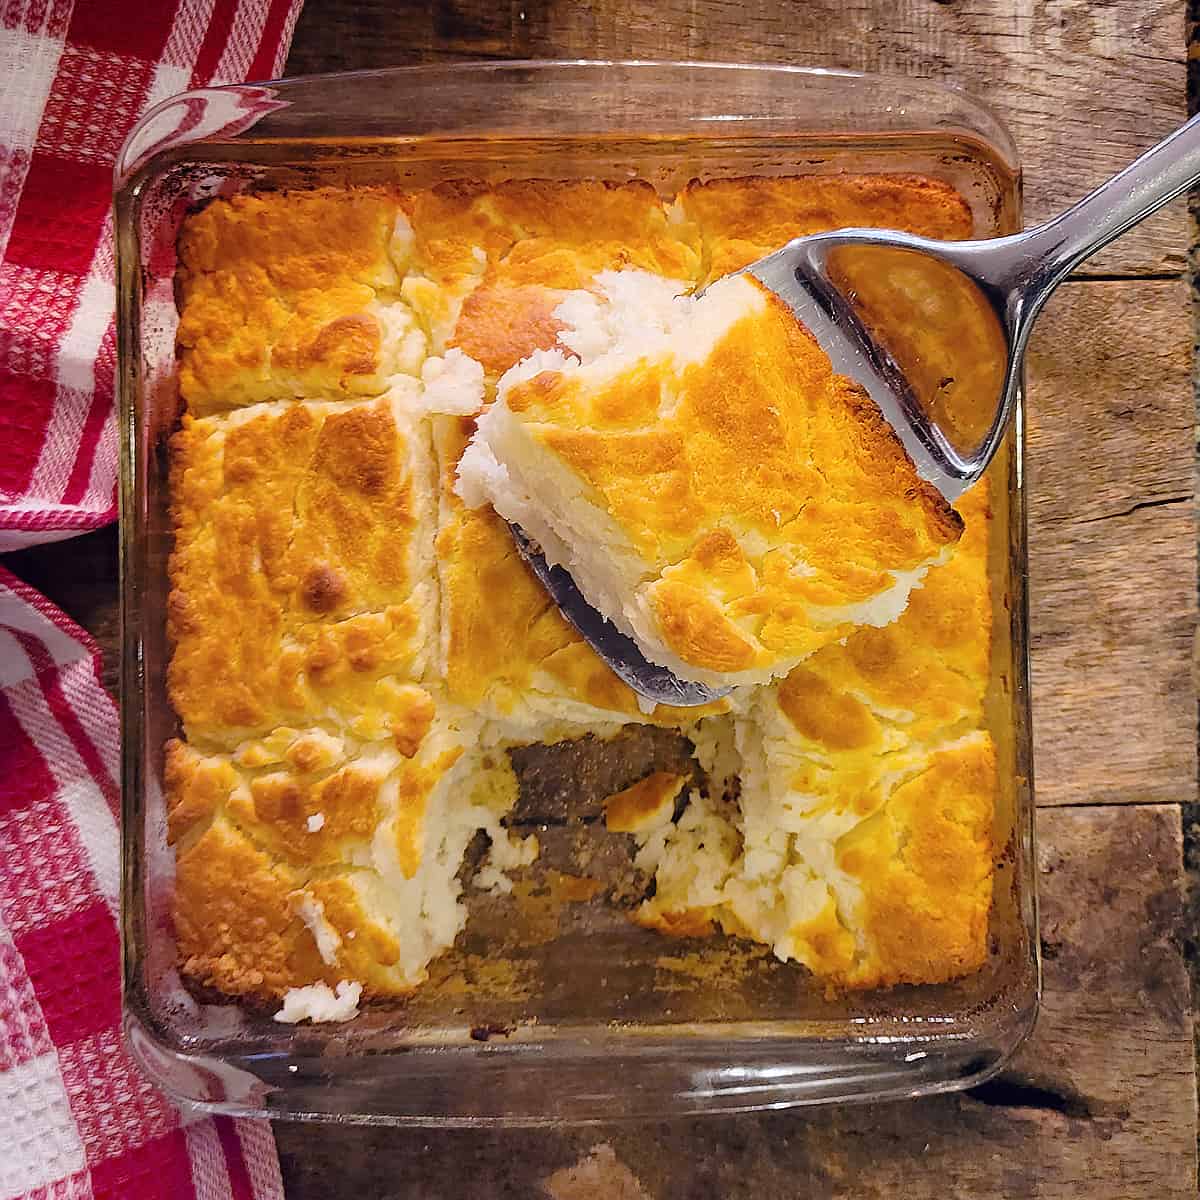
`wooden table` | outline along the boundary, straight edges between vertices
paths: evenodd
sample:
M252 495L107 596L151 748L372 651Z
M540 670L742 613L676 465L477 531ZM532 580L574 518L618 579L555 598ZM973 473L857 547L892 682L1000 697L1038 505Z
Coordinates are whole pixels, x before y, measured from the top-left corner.
M1196 796L1194 433L1186 210L1176 205L1109 250L1059 293L1044 319L1030 358L1029 436L1032 638L1045 998L1038 1030L1002 1076L968 1093L913 1103L570 1130L477 1133L279 1125L276 1130L289 1197L446 1198L551 1196L557 1200L776 1197L1187 1197L1196 1196L1196 1085L1188 959L1194 956L1200 891L1190 893L1183 855L1183 826L1200 827ZM286 70L294 74L466 57L620 57L760 60L877 70L954 80L992 103L1010 124L1025 164L1028 218L1044 217L1106 176L1185 116L1187 49L1183 0L974 0L847 0L784 4L768 0L596 0L591 4L449 0L404 6L389 0L307 0ZM7 565L56 600L100 638L111 683L115 664L115 536L107 531L7 558Z

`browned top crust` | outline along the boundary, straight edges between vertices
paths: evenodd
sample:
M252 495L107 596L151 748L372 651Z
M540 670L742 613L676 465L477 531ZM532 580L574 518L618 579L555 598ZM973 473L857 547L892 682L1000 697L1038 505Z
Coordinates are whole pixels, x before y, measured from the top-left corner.
M248 194L213 202L186 222L180 241L180 387L188 411L172 444L171 697L188 738L168 745L164 786L177 866L175 921L184 975L210 988L267 1001L304 984L356 979L375 997L410 991L461 926L455 872L475 827L496 821L514 793L479 747L600 732L646 719L688 728L729 708L641 712L635 698L565 623L518 559L504 525L489 511L465 510L451 486L475 413L433 416L409 403L426 360L454 345L482 363L490 386L515 361L557 342L556 304L602 271L634 267L693 286L741 266L801 233L847 225L883 225L950 239L971 235L968 205L942 182L910 176L694 181L669 203L644 182L461 182L420 191L381 187ZM951 979L984 961L991 883L995 757L982 708L990 655L986 488L960 505L967 531L947 563L933 568L898 622L827 643L737 719L750 761L757 729L778 803L772 837L793 821L795 860L811 872L801 892L777 882L769 921L747 881L742 832L694 799L672 820L683 777L659 772L608 801L608 823L639 839L680 839L658 868L656 901L638 919L673 935L702 935L716 928L766 941L840 987ZM762 572L763 586L738 592L747 555L720 537L693 538L658 599L679 646L712 662L739 662L782 635L782 612L798 587L813 602L869 594L885 553L901 563L955 543L960 519L906 474L857 389L829 378L808 341L769 307L759 323L730 331L724 385L692 379L680 428L650 418L647 384L614 389L586 429L555 422L554 397L530 395L548 445L630 513L655 502L642 483L652 466L664 482L659 535L673 546L702 515L733 504L745 525L780 542L801 529L823 571L818 584ZM803 385L824 397L820 420L807 419L804 438L826 440L875 519L852 555L836 535L840 514L819 500L794 512L806 455L761 465L752 442L770 414L767 391ZM741 451L706 456L700 475L672 474L683 450L722 414L737 414ZM724 591L718 608L694 601L716 581ZM700 860L716 852L724 868L704 876Z

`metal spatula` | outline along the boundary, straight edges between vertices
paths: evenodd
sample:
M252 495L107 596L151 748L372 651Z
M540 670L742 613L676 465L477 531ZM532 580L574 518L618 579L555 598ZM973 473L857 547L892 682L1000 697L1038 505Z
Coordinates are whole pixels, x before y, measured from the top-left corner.
M787 303L828 354L834 370L863 385L893 428L921 474L952 502L981 476L995 454L1012 415L1031 326L1050 294L1074 267L1200 180L1200 119L1198 115L1062 215L1023 233L990 240L941 242L893 231L853 229L802 237L744 269ZM650 701L680 706L700 705L729 692L679 679L672 672L645 659L635 643L610 624L585 601L564 569L550 566L520 530L514 527L516 546L570 622L629 686Z

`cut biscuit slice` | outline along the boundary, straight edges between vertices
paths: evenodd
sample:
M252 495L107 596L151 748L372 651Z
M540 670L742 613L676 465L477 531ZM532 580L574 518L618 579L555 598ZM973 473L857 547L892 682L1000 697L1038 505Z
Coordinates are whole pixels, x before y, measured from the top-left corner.
M397 198L382 188L321 188L278 193L244 194L217 200L184 221L179 240L179 319L180 389L191 413L202 415L267 401L379 395L395 375L417 376L428 352L428 340L416 313L402 298L405 219Z
M230 745L281 726L305 725L341 714L359 738L384 737L396 721L407 719L408 688L422 677L436 641L437 593L432 559L435 517L434 470L428 427L391 394L378 400L344 404L313 402L263 405L200 420L187 416L172 443L172 513L176 540L169 567L168 631L174 647L167 680L171 699L191 739Z
M567 567L588 602L636 641L646 657L691 680L711 686L763 684L862 625L886 626L899 615L929 567L945 560L961 532L961 520L938 492L920 479L895 435L864 391L831 371L828 359L785 304L747 275L721 280L698 299L674 297L677 285L635 271L598 275L597 293L578 293L557 312L571 326L557 335L578 357L557 350L538 352L505 374L460 466L460 493L471 506L490 505L536 540L549 560Z
M433 424L441 475L436 559L439 583L441 620L438 669L452 700L488 718L491 735L504 744L547 743L591 733L608 737L631 720L682 728L729 707L727 699L693 710L660 705L647 714L638 698L565 620L517 552L509 530L490 508L468 508L454 491L455 473L474 426L468 418L438 417Z

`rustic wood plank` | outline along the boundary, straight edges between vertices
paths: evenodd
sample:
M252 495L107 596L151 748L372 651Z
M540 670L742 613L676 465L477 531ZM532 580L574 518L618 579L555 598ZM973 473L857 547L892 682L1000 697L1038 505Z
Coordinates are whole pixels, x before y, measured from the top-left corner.
M1191 657L1196 615L1195 512L1193 502L1194 415L1190 374L1192 335L1187 286L1181 281L1084 282L1066 286L1043 317L1029 357L1028 483L1031 562L1031 660L1035 722L1035 765L1039 804L1193 801L1196 790L1196 706Z
M1036 1197L1055 1200L1196 1196L1195 1095L1186 974L1176 942L1182 932L1183 900L1179 810L1175 805L1047 810L1038 816L1046 966L1044 1011L1033 1037L999 1078L970 1093L909 1103L579 1129L492 1132L276 1126L288 1196L293 1200L337 1196L472 1200L498 1196L550 1196L558 1200L667 1200L697 1196L791 1200L795 1197Z
M480 57L635 58L760 61L879 71L955 82L989 101L1010 126L1025 165L1027 216L1031 222L1047 217L1119 169L1185 118L1185 55L1184 7L1176 0L1123 0L1102 4L1084 0L1030 0L1018 5L989 0L961 3L932 0L716 0L663 0L653 5L627 0L588 4L540 0L438 0L428 5L395 4L388 0L308 0L299 20L286 71L295 74ZM1185 206L1180 202L1136 230L1084 269L1089 274L1182 273L1188 237Z

